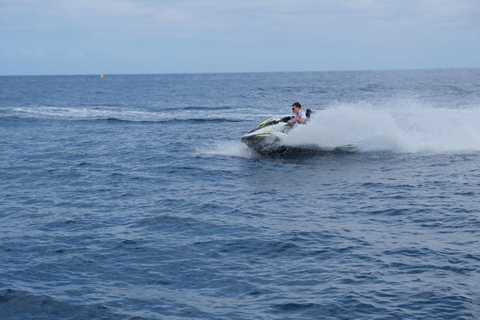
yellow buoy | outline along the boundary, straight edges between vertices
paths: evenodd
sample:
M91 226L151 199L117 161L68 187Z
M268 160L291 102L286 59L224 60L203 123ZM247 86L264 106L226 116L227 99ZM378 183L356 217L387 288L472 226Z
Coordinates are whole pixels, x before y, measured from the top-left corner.
M100 74L100 76L103 80L104 77L103 74Z

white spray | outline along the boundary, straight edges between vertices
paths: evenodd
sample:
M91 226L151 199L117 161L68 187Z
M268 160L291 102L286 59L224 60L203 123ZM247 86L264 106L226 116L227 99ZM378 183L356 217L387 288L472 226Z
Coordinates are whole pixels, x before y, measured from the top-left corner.
M421 106L410 101L396 102L387 107L379 107L360 104L342 104L319 111L314 114L308 125L295 128L284 141L286 145L314 145L327 149L352 144L358 145L360 151L387 151L413 153L418 152L449 152L480 151L480 108L459 109L437 108L430 106Z

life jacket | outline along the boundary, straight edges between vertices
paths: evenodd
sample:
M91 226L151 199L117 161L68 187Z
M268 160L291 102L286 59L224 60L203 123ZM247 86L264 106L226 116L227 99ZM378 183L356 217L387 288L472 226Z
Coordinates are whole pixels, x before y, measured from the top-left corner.
M305 113L307 119L309 119L311 115L311 110L309 109L305 110L300 110L300 113L303 112Z
M310 118L311 114L311 110L309 109L305 110L300 110L300 113L304 112L306 116L306 121L302 124L306 124L307 120Z

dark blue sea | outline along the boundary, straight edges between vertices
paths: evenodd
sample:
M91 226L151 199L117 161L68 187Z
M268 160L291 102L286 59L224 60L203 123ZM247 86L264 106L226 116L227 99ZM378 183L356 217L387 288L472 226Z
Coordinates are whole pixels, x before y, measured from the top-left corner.
M70 76L0 76L0 319L480 319L480 69L440 70L210 74ZM257 155L240 142L241 136L269 117L289 115L294 101L314 111L310 123L293 129L289 143L295 145L307 144L329 149L352 143L357 146L354 151L268 157Z

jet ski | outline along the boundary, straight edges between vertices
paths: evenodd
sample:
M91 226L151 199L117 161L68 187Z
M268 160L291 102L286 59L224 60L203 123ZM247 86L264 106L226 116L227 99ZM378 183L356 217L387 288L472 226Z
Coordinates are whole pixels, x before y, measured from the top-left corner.
M290 120L290 116L280 119L273 117L268 119L259 124L258 127L251 130L243 136L242 135L241 141L249 147L249 148L262 155L270 155L281 154L285 152L285 146L282 145L282 141L293 128L287 121Z
M284 155L313 154L339 152L352 152L356 151L357 146L353 144L350 144L334 148L322 148L317 145L306 145L292 146L284 144L284 140L291 131L294 130L294 126L289 125L287 121L291 120L290 115L283 118L279 118L273 117L266 120L261 123L255 128L246 133L241 139L242 142L258 154L267 156ZM306 110L307 120L306 124L298 124L301 125L308 125L311 112L311 109Z
M283 144L284 139L294 127L287 122L292 119L288 116L283 118L279 118L273 117L266 120L259 124L258 127L251 130L243 136L242 135L241 141L257 153L263 155L281 155L305 153L311 153L312 149L310 148L288 146ZM311 110L307 109L306 113L307 117L307 122L310 117Z

